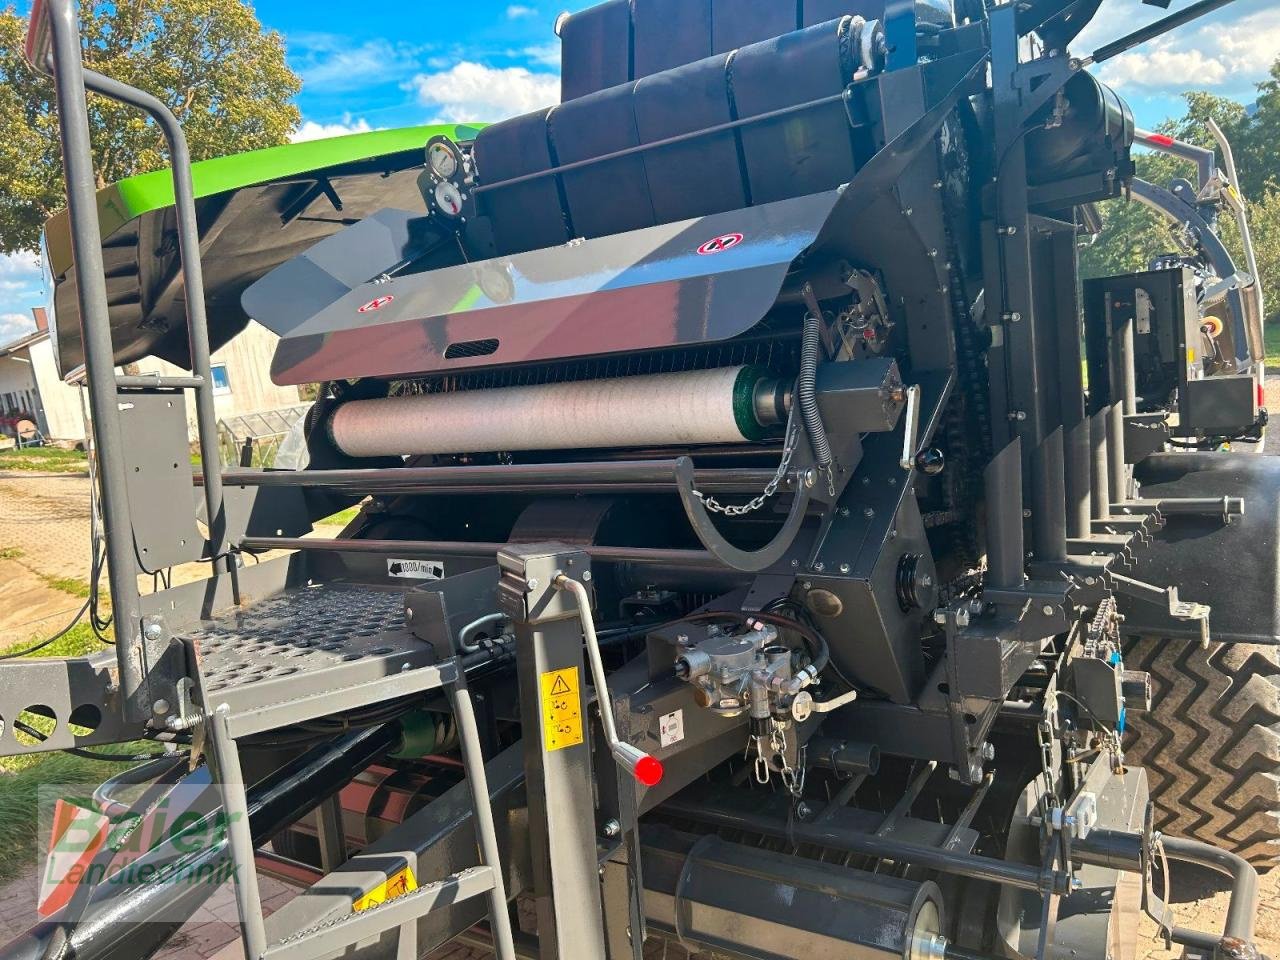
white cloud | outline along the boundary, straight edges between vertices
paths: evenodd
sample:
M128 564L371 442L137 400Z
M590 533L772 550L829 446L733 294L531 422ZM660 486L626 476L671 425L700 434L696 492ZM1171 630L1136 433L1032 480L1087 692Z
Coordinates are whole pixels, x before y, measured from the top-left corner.
M354 119L348 114L342 122L325 124L309 120L304 121L297 131L291 137L292 142L297 143L354 134L372 132L374 129L365 118Z
M552 43L547 43L528 47L519 53L533 63L558 70L561 63L561 44L557 41Z
M358 90L382 84L397 82L420 67L425 48L407 43L395 43L382 39L371 40L353 46L348 39L337 35L317 33L306 33L291 37L294 66L302 79L306 90L313 93L338 93Z
M31 314L13 313L0 313L0 346L4 346L25 336L35 331L35 323Z
M469 61L462 61L443 71L420 74L414 77L409 85L416 93L420 103L435 110L435 118L442 122L493 121L529 112L559 102L559 77L550 73L535 73L523 67L496 68Z
M1207 17L1140 46L1103 64L1098 71L1102 80L1123 92L1179 94L1187 90L1202 89L1247 101L1253 98L1256 84L1265 79L1280 50L1280 9L1266 0L1244 0L1225 12ZM1090 51L1137 28L1166 12L1156 8L1135 9L1136 5L1125 0L1109 0L1073 45L1074 52Z
M506 8L506 17L513 20L516 19L532 17L537 15L537 11L533 8L525 5L517 4L512 4Z
M1190 84L1207 87L1218 86L1228 75L1228 67L1221 59L1207 55L1199 50L1156 49L1147 53L1137 52L1124 55L1104 65L1100 76L1107 84L1122 89L1133 87L1179 91L1191 88Z

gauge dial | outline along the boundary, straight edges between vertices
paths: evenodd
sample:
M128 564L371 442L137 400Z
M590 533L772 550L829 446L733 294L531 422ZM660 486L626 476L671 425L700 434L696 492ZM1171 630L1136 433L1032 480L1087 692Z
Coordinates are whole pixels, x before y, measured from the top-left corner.
M453 180L459 171L460 164L457 152L451 145L444 141L433 141L427 147L428 164L435 176L443 180Z
M452 182L448 180L443 180L436 184L433 193L435 204L439 212L451 218L459 217L462 213L464 198L458 187Z

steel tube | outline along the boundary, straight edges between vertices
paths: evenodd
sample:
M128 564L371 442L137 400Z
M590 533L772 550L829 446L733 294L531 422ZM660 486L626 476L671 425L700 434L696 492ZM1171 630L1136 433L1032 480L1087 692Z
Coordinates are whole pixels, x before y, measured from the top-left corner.
M545 464L483 465L476 466L298 471L227 471L222 475L225 485L244 487L298 487L320 489L338 489L354 493L443 494L474 494L500 492L646 492L675 490L676 460L632 460L628 461ZM723 494L760 492L773 477L775 470L754 468L724 468L695 471L698 490ZM781 488L794 488L798 474L793 471Z
M812 843L856 854L907 863L940 872L1038 892L1046 892L1047 879L1038 868L976 855L959 853L919 844L893 840L871 834L845 830L820 823L788 823L758 814L740 814L674 800L664 805L665 809L695 820L799 842Z
M473 557L496 556L499 550L506 548L509 544L490 542L364 540L329 540L276 537L245 537L240 542L241 549L251 552L278 550L290 550L400 556ZM683 564L705 570L722 570L723 566L705 551L583 545L578 548L596 560L607 562L662 565Z
M139 376L117 376L116 381L117 387L121 389L172 389L176 390L197 389L203 386L205 382L202 377L163 377L159 375L141 375Z
M212 385L211 358L199 233L189 149L181 125L170 109L154 96L91 70L84 70L85 82L90 89L147 113L162 131L170 152L181 265L184 282L191 369L199 384L195 388L197 429L201 454L207 516L210 535L210 558L216 561L225 553L225 513L221 475L221 455Z
M1090 458L1092 466L1090 511L1093 520L1105 520L1111 516L1111 506L1110 469L1108 459L1109 450L1107 409L1103 408L1089 417L1089 436L1091 448Z
M1096 49L1089 59L1090 63L1101 63L1130 49L1231 3L1234 0L1202 0L1186 8Z
M46 11L52 39L52 73L55 84L73 250L77 269L77 292L84 345L86 375L97 455L109 582L116 629L116 647L124 714L127 720L143 720L151 715L131 531L132 525L126 487L126 461L116 397L114 348L112 343L89 126L79 26L73 0L48 0Z
M1127 466L1125 460L1123 403L1118 401L1108 407L1105 415L1107 422L1107 455L1109 499L1112 504L1118 504L1128 500Z

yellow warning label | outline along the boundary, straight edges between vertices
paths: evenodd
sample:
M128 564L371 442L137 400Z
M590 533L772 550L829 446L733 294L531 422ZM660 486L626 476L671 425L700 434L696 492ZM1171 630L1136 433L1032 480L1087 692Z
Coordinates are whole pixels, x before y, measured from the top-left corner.
M578 745L584 742L578 667L541 673L541 687L545 750L551 752Z
M353 906L355 912L363 911L406 894L417 889L418 885L412 869L408 865L392 875L383 883L354 901Z

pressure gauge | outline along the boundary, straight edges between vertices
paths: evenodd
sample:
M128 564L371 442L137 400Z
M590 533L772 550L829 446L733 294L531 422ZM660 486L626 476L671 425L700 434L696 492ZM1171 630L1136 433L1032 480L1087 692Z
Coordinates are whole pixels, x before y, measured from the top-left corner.
M438 212L449 218L457 218L462 215L464 199L462 194L456 184L449 180L442 180L436 184L432 194L435 206Z
M433 175L439 180L456 180L459 176L463 166L462 156L456 145L446 137L437 137L428 142L427 149L427 164Z

